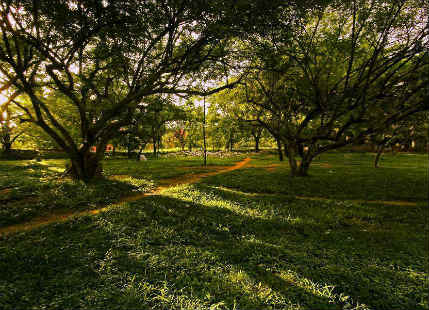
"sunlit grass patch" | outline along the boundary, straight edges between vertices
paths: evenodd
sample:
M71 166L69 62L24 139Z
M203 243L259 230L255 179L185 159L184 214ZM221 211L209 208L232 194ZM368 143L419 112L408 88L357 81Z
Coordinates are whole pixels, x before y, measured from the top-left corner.
M428 309L428 279L429 227L423 214L427 214L427 205L420 200L416 206L392 206L345 200L331 194L324 200L300 200L281 185L283 170L262 180L262 169L255 167L210 177L203 183L176 186L133 202L111 203L100 213L73 218L69 221L38 228L31 232L9 235L0 239L0 309L28 308L141 309L316 309ZM157 181L136 175L114 176L98 189L91 189L92 184L84 186L80 195L107 195L107 190L118 192L121 188L113 189L107 184L126 186L124 192L144 191ZM313 176L307 181L296 177L294 190L323 187L316 194L332 193ZM357 197L384 195L395 198L395 190L366 187L370 192L355 191ZM58 196L73 191L73 186L64 180L65 184L58 188ZM424 174L416 169L417 181L425 180Z
M119 198L130 194L134 192L146 192L152 189L154 185L150 180L139 179L128 176L124 179L118 180L99 179L87 184L83 182L75 181L56 172L52 172L61 169L56 166L52 166L36 163L30 163L26 165L11 166L12 170L0 170L0 173L8 178L0 179L0 188L5 189L4 194L0 198L2 205L0 209L0 226L5 226L19 223L30 220L36 217L46 216L52 213L60 213L98 208L118 200Z
M104 162L104 171L106 176L117 175L129 175L134 177L150 179L156 181L167 178L180 177L188 174L206 172L210 171L217 166L230 166L242 159L245 155L238 155L238 156L222 158L209 158L207 162L208 167L204 167L202 158L192 157L166 158L162 158L155 160L140 161L125 159L118 160L114 159L110 160Z
M209 184L251 193L266 193L296 196L318 197L345 200L375 200L394 201L427 202L429 184L428 173L428 160L422 155L417 155L413 157L402 155L385 155L386 159L391 162L391 167L387 166L375 169L372 165L372 155L356 154L334 154L325 155L315 161L313 166L309 169L310 176L305 178L299 177L291 177L287 163L283 162L278 168L272 171L268 171L264 168L278 162L274 156L257 156L251 162L251 167L241 171L235 171L225 175L219 175L204 181ZM351 158L344 159L342 155L351 155ZM406 167L409 165L407 169L398 169L393 167ZM332 167L328 168L323 165L330 164Z
M58 307L74 306L79 299L80 307L89 308L118 305L123 308L208 309L367 309L389 309L398 305L402 308L425 309L424 296L427 285L423 244L424 238L412 241L397 230L407 231L407 226L398 226L382 237L391 240L390 244L381 243L376 234L361 231L361 225L354 223L345 226L342 222L349 214L372 221L380 217L377 210L358 205L328 202L306 204L302 201L291 201L276 197L252 197L199 185L186 186L182 185L162 192L163 196L153 196L131 203L125 203L92 217L77 218L68 223L53 225L31 234L12 236L2 242L2 257L3 266L13 263L17 268L7 270L4 279L14 278L14 290L7 293L0 302L15 299L15 305L48 305L41 300L58 303ZM44 293L38 291L36 282L23 280L44 273ZM39 264L37 268L24 267L23 262ZM46 271L59 269L62 276ZM37 252L29 251L37 243ZM394 250L390 247L394 242L398 246ZM28 271L21 275L22 268ZM4 281L0 287L7 287ZM20 298L14 292L21 292Z

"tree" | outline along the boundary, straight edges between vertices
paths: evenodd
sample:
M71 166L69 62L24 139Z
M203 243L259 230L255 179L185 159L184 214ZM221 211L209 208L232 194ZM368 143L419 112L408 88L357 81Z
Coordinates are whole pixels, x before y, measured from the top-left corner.
M16 132L17 125L15 122L16 116L11 113L9 105L3 104L5 105L0 105L0 143L2 147L3 152L8 153L12 150L12 146L15 141L21 136L23 132L21 131Z
M23 120L39 126L67 153L71 161L70 173L75 178L88 181L102 172L101 162L106 144L122 127L130 123L136 107L144 98L158 94L168 94L177 93L202 95L201 91L189 87L195 74L211 76L217 67L209 65L218 63L227 56L229 39L252 29L256 23L261 23L266 18L260 14L251 20L254 10L270 11L275 4L262 1L242 1L233 5L228 1L194 1L178 0L156 1L56 1L11 0L0 3L0 70L7 83L12 83L17 94L25 94L28 102L15 102L27 116ZM45 99L59 92L78 116L79 138L73 137L68 128L55 116L53 106ZM209 94L232 85L224 85L220 89L208 91ZM95 154L89 152L94 145L97 150Z
M132 158L134 150L138 150L138 154L137 158L139 158L145 147L152 140L154 152L154 156L156 159L161 143L162 137L165 131L166 123L183 119L185 116L185 112L179 107L173 104L170 97L153 96L146 98L145 102L140 103L133 114L131 123L128 126L120 127L120 139L118 140L119 144L127 148L128 157Z
M313 158L324 152L362 141L371 134L378 133L416 113L429 109L429 60L427 48L429 29L423 21L428 20L428 3L421 1L360 1L354 0L343 3L339 1L310 10L303 18L286 18L278 21L279 27L274 26L264 35L255 36L247 43L256 46L253 61L253 69L240 89L240 102L255 107L260 111L257 119L273 136L284 144L292 175L303 176L307 174ZM296 157L301 157L301 162L296 161Z
M239 122L239 128L243 138L247 140L250 136L253 139L254 143L254 151L259 153L260 149L260 143L265 131L263 127L259 124L255 122Z
M2 149L4 153L8 153L12 151L12 146L15 141L23 134L23 132L19 132L14 134L12 133L16 125L13 123L11 124L9 120L2 121L0 116L0 142L2 145Z
M203 111L202 107L194 106L190 106L187 110L187 116L185 121L184 119L184 124L185 124L184 128L187 133L186 139L186 143L190 152L193 148L202 145L203 135L202 136L203 116Z
M180 146L182 151L186 150L185 149L186 143L186 139L187 133L183 128L179 128L174 131L174 138L178 140Z
M12 144L22 135L22 131L20 131L13 136L13 132L16 131L17 124L16 121L16 115L15 111L12 111L11 102L15 99L17 95L11 97L8 93L13 83L1 83L4 84L0 88L0 143L2 147L3 152L7 153L12 150Z
M165 99L161 98L157 98L157 100L153 101L148 107L148 123L151 124L151 130L152 136L154 157L157 158L159 151L161 147L162 137L166 131L166 127L167 123L169 123L182 120L186 118L185 112L181 107L177 106L168 100L172 98Z
M188 98L184 105L180 106L184 114L182 119L175 120L170 127L174 132L175 137L180 140L179 143L183 149L186 145L190 152L195 147L197 147L202 144L203 137L202 136L203 112L203 108L196 103L196 98Z
M374 167L379 168L379 161L385 148L389 147L393 148L397 143L409 151L415 148L416 141L423 142L422 144L426 146L428 139L428 122L429 116L427 112L421 112L413 115L409 118L394 124L390 127L386 128L383 132L375 134L371 136L371 141L377 145L377 150L374 162Z
M212 127L214 127L212 135L219 137L224 137L226 148L231 149L231 143L244 139L253 138L255 145L255 151L259 152L259 143L264 134L264 128L254 119L257 118L258 111L252 107L240 105L236 99L239 94L239 90L235 89L212 95L211 106L209 110L209 119Z
M219 107L219 105L211 104L208 110L207 116L208 128L208 133L212 140L216 140L217 147L222 147L228 151L233 151L235 143L239 141L240 137L240 131L238 122L232 118L228 117Z

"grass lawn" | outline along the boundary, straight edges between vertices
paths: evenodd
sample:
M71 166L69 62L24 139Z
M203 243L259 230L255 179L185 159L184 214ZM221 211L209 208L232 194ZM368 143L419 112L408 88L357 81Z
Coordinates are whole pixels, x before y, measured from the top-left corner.
M104 165L106 179L97 180L87 185L61 176L66 164L66 160L58 159L45 160L38 162L33 160L11 161L0 161L0 227L24 222L38 216L45 216L54 212L89 210L117 201L121 197L152 190L158 184L161 179L184 176L182 175L211 171L213 167L231 165L242 157L236 157L217 158L209 159L207 168L202 167L200 158L163 158L163 159L138 162L134 160L105 160Z
M309 178L292 178L288 176L287 163L278 163L273 155L254 155L248 167L207 178L197 184L172 187L157 195L111 207L105 212L39 228L31 231L0 237L0 309L294 309L428 309L429 286L428 161L426 156L401 154L384 156L379 169L372 168L373 154L331 153L320 157L310 169ZM176 177L193 172L204 172L197 159L178 160L164 159L139 163L123 160L105 161L106 174L128 176L89 185L58 179L58 168L63 164L59 161L33 162L0 162L0 189L13 188L0 216L4 226L12 222L8 205L13 203L18 213L35 199L42 199L44 211L62 200L61 208L90 208L90 204L108 203L132 191L148 191L163 178ZM410 205L393 205L386 203L369 203L368 200L414 202ZM213 160L213 165L230 165L239 158ZM17 217L23 221L43 212L36 207L28 207L35 211L25 217ZM50 201L40 198L47 193L52 194ZM318 201L306 198L327 198Z

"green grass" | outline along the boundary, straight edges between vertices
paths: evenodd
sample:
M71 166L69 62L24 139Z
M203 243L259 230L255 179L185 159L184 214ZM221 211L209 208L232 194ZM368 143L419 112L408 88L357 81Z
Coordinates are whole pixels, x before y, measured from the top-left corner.
M208 157L207 164L208 168L202 167L202 158L188 157L180 157L162 158L155 160L150 160L137 162L136 160L118 160L116 159L105 161L105 175L129 175L135 177L140 177L150 179L156 182L165 178L172 178L194 173L201 173L211 171L210 167L219 166L228 166L232 165L239 160L244 158L245 156L241 155L231 156L232 157L218 158Z
M286 165L269 172L262 167L276 163L274 158L266 155L256 156L252 162L253 167L207 178L203 183L170 188L158 196L150 196L138 201L111 208L106 212L40 228L30 232L14 234L0 239L0 309L7 309L241 309L428 309L428 272L429 234L427 196L427 160L404 155L386 157L383 167L376 170L370 167L370 155L328 154L318 162L331 164L332 168L313 166L309 178L289 178ZM394 206L349 202L353 199L399 199L419 202L416 206ZM348 173L366 184L351 189L340 187L345 193L335 193L334 188L344 183L355 186L359 183L343 176ZM391 178L411 181L410 187L418 187L423 194L413 188L412 197ZM311 201L295 199L294 195L308 195L332 198L328 201ZM193 166L188 163L171 163L172 166ZM390 182L390 187L379 186L384 182ZM264 195L269 192L283 195Z
M76 210L90 210L116 201L123 197L135 194L137 192L146 192L154 188L161 179L182 176L186 174L200 173L210 171L210 166L225 165L231 165L242 157L230 157L226 158L209 158L208 168L202 167L201 158L165 158L138 162L134 160L105 160L104 165L104 173L106 178L94 181L88 184L61 177L67 161L63 159L53 159L37 162L32 160L10 161L0 161L0 202L2 206L0 210L0 227L24 222L38 216L45 216L49 213ZM118 178L110 178L116 175L122 176Z
M76 182L68 178L61 177L65 160L51 160L39 163L31 161L9 162L0 162L0 205L0 227L27 221L39 216L45 216L54 212L66 212L93 209L114 202L126 194L149 191L153 186L150 180L130 177L119 180L100 179L90 184L86 184L82 182Z
M428 198L428 174L429 164L427 155L413 155L403 154L382 156L381 168L373 168L374 154L350 153L344 154L328 153L315 160L309 170L310 177L304 178L294 178L289 176L289 170L287 162L278 162L275 156L255 156L251 163L252 168L244 171L234 171L225 178L221 175L209 179L211 183L234 188L247 192L272 193L296 196L321 197L333 199L351 200L355 199L364 200L401 200L413 202L422 202L427 204ZM274 164L279 164L271 171L267 171L265 167Z

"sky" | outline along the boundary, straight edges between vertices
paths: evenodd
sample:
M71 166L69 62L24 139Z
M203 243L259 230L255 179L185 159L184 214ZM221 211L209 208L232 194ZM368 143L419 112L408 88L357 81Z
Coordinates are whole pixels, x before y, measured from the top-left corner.
M0 105L5 104L3 103L7 102L7 97L3 96L5 95L0 94Z

